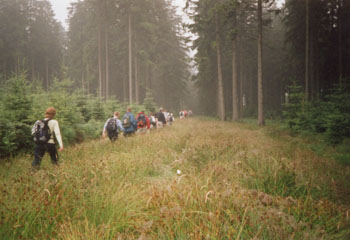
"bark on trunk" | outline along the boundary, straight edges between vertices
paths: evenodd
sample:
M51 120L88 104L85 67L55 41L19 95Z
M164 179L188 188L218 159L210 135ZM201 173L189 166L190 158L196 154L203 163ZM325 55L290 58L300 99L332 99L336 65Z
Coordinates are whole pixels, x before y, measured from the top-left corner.
M47 92L49 89L49 69L48 62L49 62L47 57L46 56L45 63L45 71L46 87Z
M129 40L129 104L132 104L132 48L132 43L131 36L132 38L131 27L131 13L129 13L128 18L128 22Z
M258 125L260 126L265 125L264 117L263 104L263 99L264 101L263 94L263 80L262 63L263 65L262 58L263 52L262 48L263 44L263 38L262 40L263 35L262 28L262 0L258 0Z
M99 96L100 102L102 99L102 45L101 47L102 43L101 37L102 38L101 28L101 24L99 24L98 31L98 60L99 70L98 68L99 76Z
M135 74L134 72L135 84L135 100L136 104L138 104L140 103L139 94L139 87L138 70L138 65L137 50L136 33L134 35L134 51L135 49L134 58L134 68Z
M222 75L221 56L221 49L219 33L218 24L218 17L216 14L216 40L217 60L218 80L218 87L217 92L218 90L217 109L219 118L223 121L225 120L225 114L224 99L224 95L223 82Z
M105 72L106 88L106 100L108 100L109 96L109 55L108 38L108 30L106 24L105 26L105 68L106 74Z
M234 37L234 38L232 41L232 101L233 111L232 120L234 121L238 121L239 119L239 113L238 94L238 83L237 64L237 54L236 41L236 37Z
M233 110L232 119L234 121L238 121L239 119L239 93L237 64L237 36L236 32L233 36L232 43L232 106ZM236 11L236 1L235 3L233 25L234 28L237 28Z
M307 102L309 99L309 41L310 43L309 36L309 0L305 0L305 15L306 13L305 22L305 98Z
M128 78L127 65L125 64L123 68L123 99L126 103L128 100Z
M239 52L239 87L240 91L239 94L239 103L240 107L239 114L240 117L243 116L243 100L244 92L243 94L244 86L244 80L245 82L244 73L244 69L243 64L244 66L244 61L242 47L243 47L242 40L243 39L239 38L239 42L240 46L239 48L241 49Z
M90 84L89 80L90 72L89 64L87 62L86 69L86 78L87 92L88 97L90 93Z
M342 14L342 0L338 0L338 37L338 70L339 80L339 84L341 84L343 75L343 68L342 51Z
M314 99L315 97L315 82L314 65L315 60L314 55L314 46L315 48L314 42L315 44L314 38L314 34L312 30L310 29L309 37L310 42L310 46L309 49L310 50L309 57L309 97L310 99Z
M82 71L82 77L81 75L82 80L81 78L82 82L81 80L82 88L82 94L85 95L85 80L84 71Z

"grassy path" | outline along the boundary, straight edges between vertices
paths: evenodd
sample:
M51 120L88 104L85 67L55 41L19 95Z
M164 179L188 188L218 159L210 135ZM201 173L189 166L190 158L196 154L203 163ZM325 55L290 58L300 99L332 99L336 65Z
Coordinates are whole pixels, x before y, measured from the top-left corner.
M350 239L350 199L349 168L337 164L334 160L320 157L308 149L306 141L284 135L268 128L260 128L247 124L220 122L208 119L190 119L175 122L174 126L147 134L128 138L121 137L114 145L107 140L96 140L69 148L61 154L61 166L54 169L47 156L43 159L42 170L34 173L28 170L32 157L24 156L0 165L0 239L153 239Z

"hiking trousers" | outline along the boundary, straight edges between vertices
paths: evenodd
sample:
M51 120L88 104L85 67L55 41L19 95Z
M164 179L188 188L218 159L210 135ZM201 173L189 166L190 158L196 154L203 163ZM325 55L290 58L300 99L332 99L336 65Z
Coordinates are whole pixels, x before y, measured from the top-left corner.
M41 164L41 161L46 151L49 153L51 160L52 164L58 165L58 153L55 144L48 143L46 144L36 144L35 148L34 149L34 160L32 163L32 167L37 168L39 168Z
M118 138L118 132L116 132L112 134L108 134L108 136L111 142L112 141L113 142L117 140Z
M133 132L124 132L123 136L125 137L129 137L134 135L135 134L134 130Z

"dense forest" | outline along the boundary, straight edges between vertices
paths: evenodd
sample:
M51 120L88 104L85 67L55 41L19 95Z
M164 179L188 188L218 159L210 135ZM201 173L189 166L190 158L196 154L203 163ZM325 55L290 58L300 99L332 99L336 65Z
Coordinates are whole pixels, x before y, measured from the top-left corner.
M2 0L0 13L1 19L1 63L0 71L2 78L2 82L14 73L25 68L29 82L37 81L45 90L49 90L55 80L70 79L74 82L74 88L82 90L84 94L92 94L98 96L103 101L113 96L122 101L141 103L145 97L148 88L158 101L170 108L179 107L178 99L184 98L189 71L187 64L183 38L179 34L181 30L181 22L174 9L169 2L162 0L126 1L115 1L111 0L97 1L90 0L73 3L70 8L69 17L69 29L66 33L61 25L55 19L49 1L23 0Z
M238 120L244 117L257 117L259 125L265 125L265 118L272 119L282 116L288 123L291 129L299 131L326 132L330 142L339 142L350 135L349 83L350 71L349 50L350 38L349 23L350 2L341 0L287 0L282 8L277 8L277 1L270 0L224 0L218 1L203 0L199 1L189 1L189 12L194 22L188 27L197 36L193 46L197 51L195 60L198 72L194 77L199 93L201 111L206 114L218 116L222 120Z
M191 108L198 114L216 117L221 120L236 121L249 117L258 119L258 125L264 125L266 119L283 119L292 130L325 133L330 143L340 143L350 136L349 82L350 76L350 24L350 2L343 0L287 0L282 7L276 5L281 1L267 0L187 0L184 11L192 21L185 23L169 0L86 0L73 2L69 8L68 29L64 29L55 18L50 2L46 0L0 0L0 78L1 90L0 119L1 155L8 155L29 144L30 137L22 143L17 140L28 133L30 126L48 106L53 105L62 113L57 115L64 123L69 122L64 138L77 140L86 134L78 129L77 124L87 124L91 121L103 121L115 109L123 109L128 103L144 109L143 104L152 106L149 111L155 110L155 106L162 106L176 113L183 108ZM193 57L189 54L191 49L195 53Z
M176 10L169 1L159 0L118 1L110 0L99 1L95 0L78 1L71 4L69 11L69 27L66 31L56 19L49 1L28 0L0 0L0 74L1 94L0 117L0 157L31 148L30 128L34 121L43 117L43 113L48 106L53 106L60 112L57 117L63 127L63 137L67 143L78 142L85 137L97 137L104 120L116 110L124 113L127 104L134 105L134 112L142 108L154 113L156 106L161 106L173 111L186 107L186 103L193 101L187 86L190 85L190 67L187 54L186 39L180 34L183 30L181 19L175 14Z
M350 18L349 13L350 5L348 1L335 0L313 1L303 1L287 0L283 8L277 9L275 1L216 1L205 0L192 2L194 24L191 25L191 31L198 35L194 45L198 51L195 59L199 70L196 77L200 93L203 111L207 112L214 112L227 118L250 115L257 111L258 101L258 88L257 79L262 80L262 88L265 113L281 110L289 85L296 84L302 86L304 90L305 96L308 100L322 98L337 84L348 82L349 74L349 23ZM259 15L257 3L262 4ZM206 98L210 95L218 98Z

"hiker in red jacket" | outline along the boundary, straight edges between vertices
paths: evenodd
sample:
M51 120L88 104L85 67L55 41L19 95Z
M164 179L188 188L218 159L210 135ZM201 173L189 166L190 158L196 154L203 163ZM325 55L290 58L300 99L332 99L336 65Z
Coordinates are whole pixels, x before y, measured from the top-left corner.
M147 132L147 129L150 129L150 121L146 114L145 115L144 111L142 111L138 113L136 117L137 127L137 132L139 133L143 133Z

